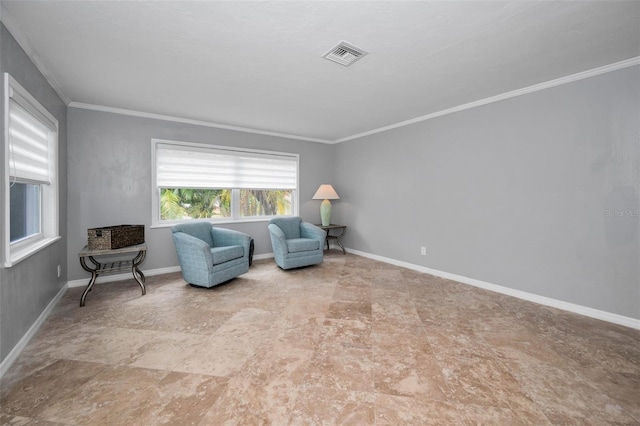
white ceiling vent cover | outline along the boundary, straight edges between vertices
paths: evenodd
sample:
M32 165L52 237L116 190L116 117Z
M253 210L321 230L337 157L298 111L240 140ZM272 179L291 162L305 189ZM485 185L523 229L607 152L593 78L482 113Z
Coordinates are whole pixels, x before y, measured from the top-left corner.
M349 66L361 58L369 53L362 49L354 45L344 41L341 41L334 47L324 54L322 57L342 65L345 66Z

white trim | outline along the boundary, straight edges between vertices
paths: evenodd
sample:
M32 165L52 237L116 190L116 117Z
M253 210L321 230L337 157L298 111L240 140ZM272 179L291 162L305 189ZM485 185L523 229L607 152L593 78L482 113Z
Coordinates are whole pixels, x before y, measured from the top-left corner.
M636 329L640 329L640 320L553 299L493 284L470 278L437 270L352 249L346 248L347 252L353 254L417 271L452 280L543 305L548 306ZM25 334L0 364L0 377L1 379L41 326L65 293L68 288L81 287L86 286L88 282L86 279L68 281L59 291ZM152 276L181 271L180 266L173 266L144 271L145 276ZM101 283L132 279L131 274L117 274L101 278ZM273 258L273 252L254 256L253 260L259 260Z
M68 107L154 119L237 131L320 143L335 144L406 126L450 114L481 106L554 87L622 69L640 64L640 56L556 79L509 92L475 101L401 122L334 140L323 139L265 131L243 127L227 125L211 122L124 109L76 102L69 102Z
M238 131L321 143L335 144L398 128L450 114L500 101L562 85L640 64L640 56L552 80L468 103L415 118L342 138L331 140L307 137L259 130L210 122L130 110L75 102L69 102L68 107L84 109L169 121Z
M66 284L65 284L47 306L28 330L0 364L0 380L15 361L31 339L37 332L47 318L64 295L68 287Z
M14 266L18 263L27 258L49 246L60 240L63 237L57 236L58 237L40 239L37 243L30 244L19 250L12 250L10 255L10 259L4 262L4 266L8 268Z
M278 151L261 150L248 148L216 145L196 142L191 142L152 138L151 141L151 156L152 190L151 196L152 206L152 217L151 228L158 228L172 226L181 223L197 221L208 222L216 224L227 223L258 222L264 220L268 220L273 216L245 217L239 217L238 207L237 188L232 188L231 217L219 218L172 220L161 220L160 215L160 195L157 180L157 157L158 145L174 145L177 147L190 147L205 150L217 150L232 153L244 154L248 153L259 154L274 157L281 157L293 160L295 158L296 168L296 180L294 194L292 216L298 215L300 204L299 196L300 190L300 154Z
M3 5L0 9L0 19L53 89L68 107L98 111L175 122L263 135L321 143L334 144L343 142L409 125L472 108L561 85L640 64L640 57L636 57L538 84L499 95L479 100L390 125L338 139L332 140L273 132L212 122L131 110L119 108L75 102L65 95L60 85L52 74L45 66L37 53L31 46L29 41Z
M95 284L98 284L133 279L132 274L130 273L123 273L121 274L108 275L104 277L99 277ZM180 266L173 266L169 267L159 268L142 271L145 276L153 276L176 272L180 272L181 270ZM84 278L82 279L72 280L67 282L68 288L85 287L88 283L90 278ZM266 253L268 254L254 255L253 259L257 260L273 258L273 253Z
M346 248L347 252L371 259L380 261L420 272L422 272L476 287L518 298L524 300L570 312L616 324L640 330L640 319L637 319L616 314L559 300L514 289L455 274L437 270L421 266L352 249Z
M58 121L50 112L17 81L10 74L5 72L3 82L5 91L3 101L4 107L4 165L5 171L2 177L4 190L4 206L0 212L4 234L4 241L1 242L3 263L4 267L10 267L62 238L59 234L59 179L58 172L59 168L58 159L59 126ZM9 132L9 102L10 98L15 101L30 114L34 115L37 120L44 120L49 132L49 140L48 165L50 169L49 174L49 184L41 183L41 228L40 232L43 238L28 244L17 244L12 248L10 240L10 216L9 209L10 203Z
M39 329L69 288L84 287L88 284L88 278L69 281L63 286L20 340L0 364L0 380L12 365L29 342ZM182 271L179 266L172 266L170 267L159 268L143 271L146 276L153 276ZM105 277L100 277L100 281L95 284L97 284L124 280L133 279L130 273L109 275ZM273 258L273 253L269 253L253 256L254 260Z
M253 260L260 260L274 258L274 254L272 253L268 253L264 254L256 255L253 256Z
M192 219L188 221L190 222L197 221L208 222L214 225L233 224L243 223L247 223L268 222L273 216L267 216L265 217L254 217L246 219L228 220L226 218L222 219ZM154 225L149 225L149 229L153 229L170 228L180 223L185 223L182 221L162 221L164 222Z
M2 181L0 184L3 189L3 193L2 197L4 206L0 210L0 216L2 220L1 226L4 233L10 232L10 190L9 175L10 165L9 156L10 158L9 147L9 101L13 90L11 84L11 78L8 73L4 73L3 83L5 92L2 100L4 109L3 119L4 127L3 138L4 164L4 173L0 174ZM3 237L0 243L2 247L2 251L1 255L4 266L11 265L11 250L10 235ZM2 9L0 9L0 14L2 13Z
M77 102L70 102L68 105L69 108L74 108L90 110L146 118L202 126L255 134L307 141L311 142L326 143L330 144L335 142L328 140L281 133L261 130L237 126L228 125L212 122L172 116L158 114L105 106L96 105Z
M635 57L626 60L556 79L509 92L454 107L379 128L335 140L333 143L339 143L406 126L450 114L477 107L497 102L519 96L574 82L606 73L622 69L640 64L640 57Z
M116 274L104 276L99 276L96 281L97 284L134 279L131 273L129 271L128 273ZM169 267L159 268L142 271L145 276L153 276L181 271L180 266L173 266ZM72 280L67 282L68 288L85 287L89 282L89 278L84 278L82 279Z
M69 106L71 99L64 94L60 85L52 74L44 64L35 50L33 49L29 40L20 28L11 15L7 10L4 5L0 5L0 19L7 29L35 66L40 72L49 84L65 104Z

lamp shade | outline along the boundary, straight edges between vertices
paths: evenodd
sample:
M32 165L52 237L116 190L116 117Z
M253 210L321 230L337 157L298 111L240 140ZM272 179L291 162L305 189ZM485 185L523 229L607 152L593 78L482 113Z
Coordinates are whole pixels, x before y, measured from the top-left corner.
M330 200L337 199L341 199L337 193L334 189L331 184L322 184L318 189L312 198L313 199Z

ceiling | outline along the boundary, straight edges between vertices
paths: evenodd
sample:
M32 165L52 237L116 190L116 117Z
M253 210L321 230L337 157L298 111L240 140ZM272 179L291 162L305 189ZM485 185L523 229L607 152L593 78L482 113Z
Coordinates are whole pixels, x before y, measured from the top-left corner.
M640 56L640 1L419 1L246 2L196 1L2 1L2 20L61 96L70 106L129 110L280 134L323 142L335 142L459 106L584 71ZM343 39L371 53L347 68L321 56Z

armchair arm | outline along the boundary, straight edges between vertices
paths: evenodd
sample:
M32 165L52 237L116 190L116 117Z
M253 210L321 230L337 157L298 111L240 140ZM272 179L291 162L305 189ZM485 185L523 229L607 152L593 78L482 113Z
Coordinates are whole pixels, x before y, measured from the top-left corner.
M183 232L173 232L173 237L181 267L183 270L192 267L205 268L209 269L213 266L213 261L209 245L204 241Z
M288 252L285 234L277 225L273 224L269 224L268 228L271 235L272 247L275 255L279 254L283 256Z
M326 232L322 229L310 223L306 222L302 222L300 225L301 237L314 239L319 241L321 247L324 245L326 237Z

